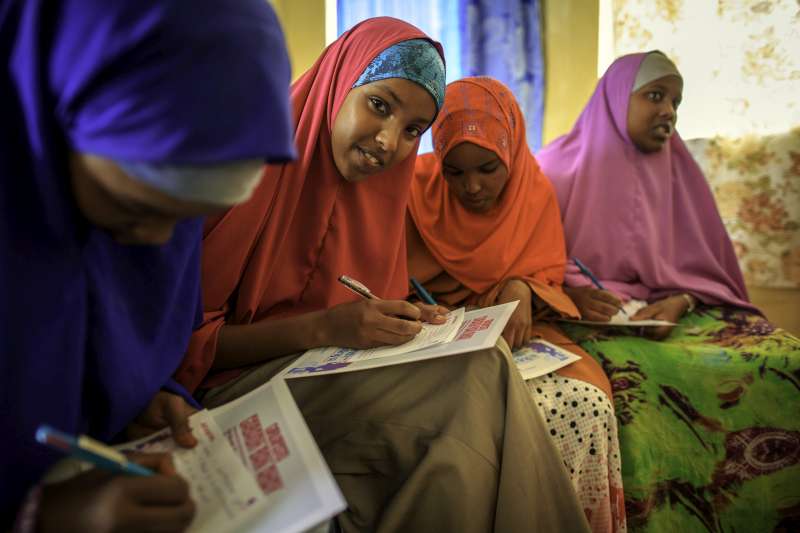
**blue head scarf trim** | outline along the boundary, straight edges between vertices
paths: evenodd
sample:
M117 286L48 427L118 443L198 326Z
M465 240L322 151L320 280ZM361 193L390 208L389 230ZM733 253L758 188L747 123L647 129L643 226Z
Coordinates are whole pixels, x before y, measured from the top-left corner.
M414 82L420 85L430 93L436 103L437 113L441 108L444 101L445 87L445 65L438 51L432 43L425 39L413 39L398 43L386 49L373 59L352 87L355 88L373 82L390 78L403 78Z

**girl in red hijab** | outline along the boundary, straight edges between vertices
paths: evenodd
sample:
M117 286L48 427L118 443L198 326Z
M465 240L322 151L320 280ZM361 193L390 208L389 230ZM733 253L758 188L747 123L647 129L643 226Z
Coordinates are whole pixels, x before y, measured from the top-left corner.
M562 289L566 261L564 240L557 199L549 180L543 175L527 145L523 115L511 91L498 81L486 77L462 79L447 86L446 103L433 127L434 153L418 157L411 191L407 229L409 270L437 300L448 305L487 306L516 300L520 301L502 336L512 348L519 348L535 337L541 337L582 356L581 360L554 373L527 382L570 475L593 531L624 531L625 525L617 435L610 385L600 365L566 337L556 325L541 320L550 317L579 317L578 311Z
M441 48L413 26L391 18L378 18L363 22L341 36L292 87L298 161L268 168L252 200L207 223L203 246L204 324L195 334L177 378L199 394L207 407L224 403L264 383L305 349L327 345L362 347L405 342L420 330L419 320L434 320L443 309L406 303L407 278L404 216L420 135L432 123L444 98L444 70ZM293 394L350 506L339 520L346 531L523 531L536 520L543 531L572 531L586 528L567 477L541 420L529 417L533 404L508 358L492 350L434 361L290 381ZM361 300L336 281L344 273L366 284L381 300Z

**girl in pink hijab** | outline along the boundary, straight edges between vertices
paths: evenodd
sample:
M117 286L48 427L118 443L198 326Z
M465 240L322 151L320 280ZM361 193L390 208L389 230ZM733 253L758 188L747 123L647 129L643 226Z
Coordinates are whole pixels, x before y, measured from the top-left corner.
M660 52L625 56L612 63L571 132L548 145L536 156L543 170L555 186L561 208L569 257L575 257L589 268L605 290L599 290L573 263L567 273L566 284L574 288L569 293L587 320L607 320L616 313L622 303L634 298L649 303L633 316L637 319L653 318L674 322L698 304L727 305L753 310L734 251L704 176L675 129L678 108L682 97L683 79L674 64ZM666 338L671 328L654 328L648 333L656 338Z
M644 336L629 335L630 331L569 325L563 329L602 364L611 382L619 427L627 522L636 531L766 531L796 529L798 499L795 480L800 479L800 339L771 325L749 301L738 262L704 176L675 129L684 81L674 64L659 51L622 56L609 67L571 132L548 145L536 157L553 184L561 207L568 257L573 259L566 272L565 288L586 320L607 321L623 306L640 305L629 313L635 319L662 319L678 325L647 328ZM593 273L594 280L579 269L576 259Z

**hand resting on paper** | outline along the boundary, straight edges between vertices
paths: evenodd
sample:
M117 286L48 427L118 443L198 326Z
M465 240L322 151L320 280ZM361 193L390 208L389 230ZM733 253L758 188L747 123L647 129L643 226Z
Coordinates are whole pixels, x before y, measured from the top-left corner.
M334 306L325 312L322 328L323 341L320 346L338 346L363 349L386 345L397 345L410 341L422 330L421 319L435 324L445 322L445 317L437 318L445 308L423 304L416 305L400 300L366 299Z
M432 305L417 301L410 303L420 309L421 313L419 321L435 324L443 324L446 320L446 316L450 309L441 305Z
M568 287L564 286L564 291L572 300L580 312L582 320L601 322L608 322L622 307L622 302L610 291L597 289L593 287Z
M198 443L192 433L187 419L197 411L180 396L164 391L158 391L149 404L134 420L125 430L126 438L133 440L141 438L156 432L168 426L171 428L174 440L180 446L186 448L192 448Z
M670 322L677 323L688 308L689 303L683 296L675 295L655 302L643 308L634 314L631 318L633 320L645 320L649 319L662 320ZM644 335L654 340L661 340L667 337L671 332L674 326L660 326L656 327L644 328Z
M76 532L173 532L184 531L190 524L195 513L195 506L190 497L188 484L176 474L170 454L135 454L130 456L132 460L156 472L156 475L146 477L114 474L100 469L93 469L61 482L43 486L36 531L65 533Z
M519 303L510 318L503 331L502 335L512 350L527 344L532 338L531 330L532 322L532 291L527 283L521 280L513 279L508 281L498 296L495 303L500 304L507 303L512 301L519 300Z

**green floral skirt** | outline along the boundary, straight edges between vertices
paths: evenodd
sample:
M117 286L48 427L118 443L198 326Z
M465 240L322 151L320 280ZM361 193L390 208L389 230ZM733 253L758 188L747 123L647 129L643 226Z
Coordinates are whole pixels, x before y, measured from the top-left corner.
M564 330L602 364L613 386L616 414L619 422L623 480L628 526L631 531L685 532L690 531L733 532L800 531L800 339L774 326L758 315L739 310L703 307L684 317L669 337L662 342L629 335L624 331L565 324Z

